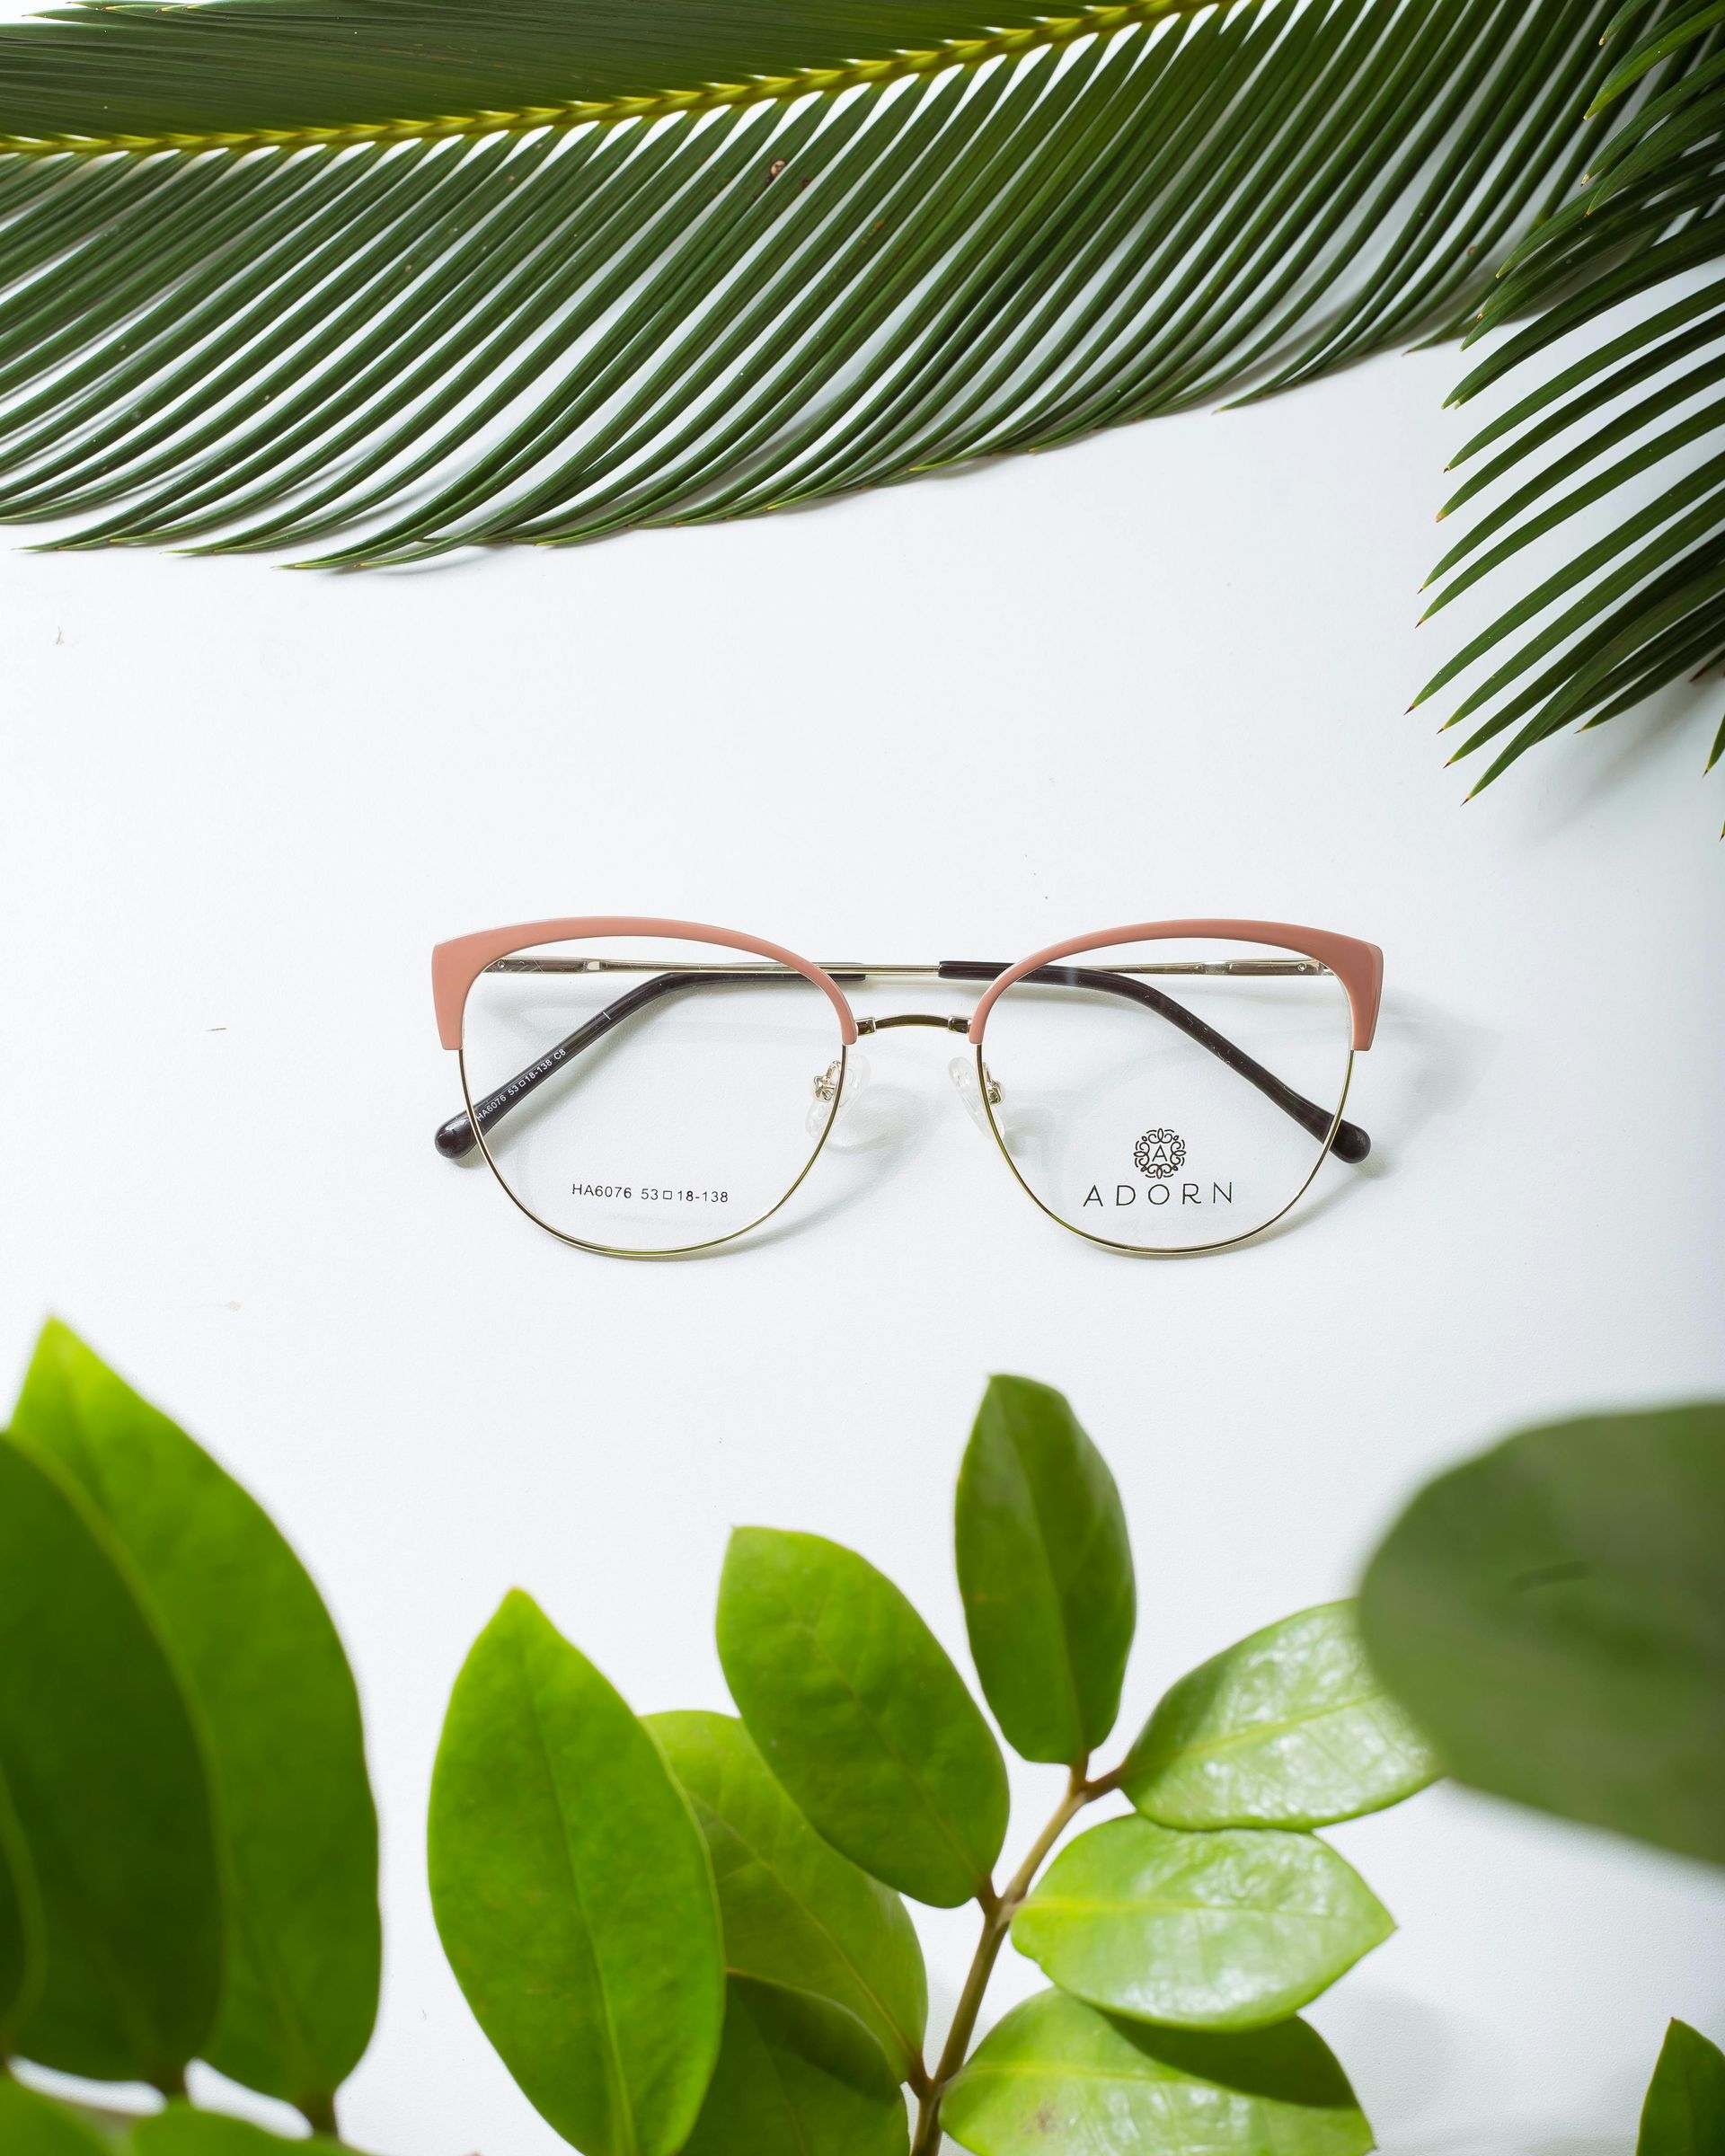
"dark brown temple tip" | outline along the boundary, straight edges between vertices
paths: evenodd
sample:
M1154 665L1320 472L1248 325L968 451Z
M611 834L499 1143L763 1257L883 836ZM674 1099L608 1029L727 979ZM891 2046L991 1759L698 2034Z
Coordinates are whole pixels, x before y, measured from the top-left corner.
M434 1142L438 1152L447 1159L461 1160L475 1149L477 1141L469 1114L464 1110L439 1127L435 1135Z

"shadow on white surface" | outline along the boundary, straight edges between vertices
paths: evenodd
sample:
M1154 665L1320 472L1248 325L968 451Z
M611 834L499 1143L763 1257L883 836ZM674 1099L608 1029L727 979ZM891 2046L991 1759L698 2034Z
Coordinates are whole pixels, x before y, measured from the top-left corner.
M814 1175L823 1175L820 1194L801 1207L797 1198L756 1230L705 1254L714 1257L738 1256L772 1244L790 1241L827 1224L871 1197L898 1175L929 1144L931 1115L928 1100L906 1086L871 1082L867 1091L845 1110L815 1165Z
M1393 988L1386 992L1373 1054L1388 1068L1387 1082L1380 1090L1384 1097L1383 1171L1393 1173L1397 1159L1435 1120L1457 1115L1472 1102L1501 1042L1498 1032L1429 997ZM1376 1152L1363 1165L1370 1169L1380 1156Z
M1725 681L1712 677L1672 684L1640 708L1579 735L1572 729L1530 751L1526 758L1493 782L1493 789L1529 777L1547 755L1563 763L1563 782L1551 786L1543 803L1543 827L1529 833L1535 844L1545 845L1579 826L1621 811L1624 792L1652 783L1657 773L1664 782L1702 782L1705 759L1725 709ZM1716 815L1725 818L1725 793L1721 793ZM1721 774L1716 771L1709 783L1718 789Z
M1363 1196L1367 1188L1402 1172L1421 1135L1433 1122L1458 1115L1473 1098L1499 1042L1497 1034L1430 999L1392 989L1386 992L1374 1047L1366 1063L1358 1063L1347 1105L1349 1115L1368 1129L1374 1149L1365 1161L1354 1165L1326 1160L1315 1187L1281 1218L1234 1248L1240 1251L1282 1239Z

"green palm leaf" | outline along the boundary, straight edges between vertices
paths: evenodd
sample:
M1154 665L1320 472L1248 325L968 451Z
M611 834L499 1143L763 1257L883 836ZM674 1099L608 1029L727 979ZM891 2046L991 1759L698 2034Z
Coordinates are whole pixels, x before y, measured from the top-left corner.
M1461 699L1446 725L1473 722L1457 756L1499 743L1476 792L1528 749L1575 723L1597 728L1687 674L1704 674L1725 659L1725 280L1696 278L1725 254L1725 6L1644 3L1621 8L1606 32L1610 67L1593 108L1614 123L1583 188L1515 252L1468 340L1517 320L1521 324L1456 390L1458 404L1517 375L1561 337L1594 327L1647 295L1667 296L1529 393L1471 441L1455 462L1473 468L1445 515L1514 482L1438 565L1432 613L1594 504L1631 490L1632 504L1607 534L1540 581L1451 658L1415 700L1421 702L1483 663L1491 670ZM1722 727L1708 767L1725 751Z
M54 541L328 550L333 562L411 561L471 543L575 541L627 526L748 515L1226 398L1266 393L1408 339L1455 332L1476 311L1504 252L1569 199L1615 121L1582 117L1617 66L1610 0L1146 0L1054 14L1018 0L216 0L190 8L84 5L0 30L0 517L55 523ZM1631 661L1600 648L1614 695ZM1636 180L1621 195L1625 229L1641 214Z

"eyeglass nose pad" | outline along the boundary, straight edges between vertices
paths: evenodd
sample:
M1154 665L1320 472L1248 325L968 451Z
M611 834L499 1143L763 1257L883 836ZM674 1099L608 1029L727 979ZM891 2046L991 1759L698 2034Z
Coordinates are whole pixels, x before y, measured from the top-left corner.
M971 1119L985 1136L992 1137L994 1133L974 1063L961 1056L955 1056L949 1062L948 1074ZM986 1106L998 1106L1003 1099L1002 1089L984 1065L983 1069L986 1088Z
M805 1127L809 1135L818 1135L832 1117L835 1130L848 1121L871 1080L871 1067L866 1057L852 1047L842 1060L836 1058L811 1081L812 1098L805 1117ZM831 1106L836 1095L839 1095L842 1076L842 1093L836 1117Z

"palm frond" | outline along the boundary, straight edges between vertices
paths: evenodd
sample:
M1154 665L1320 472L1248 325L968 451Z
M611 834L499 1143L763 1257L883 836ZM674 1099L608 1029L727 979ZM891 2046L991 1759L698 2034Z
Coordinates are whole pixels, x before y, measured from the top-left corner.
M1455 461L1471 471L1443 512L1445 517L1512 482L1434 570L1432 614L1597 503L1628 491L1638 499L1610 533L1553 570L1457 651L1420 694L1420 703L1484 664L1491 670L1461 697L1446 725L1473 724L1456 757L1499 742L1475 793L1529 748L1574 724L1597 728L1685 676L1704 674L1725 659L1725 278L1705 273L1725 255L1725 4L1641 3L1620 9L1606 32L1610 67L1593 110L1616 122L1577 196L1531 234L1510 259L1468 340L1520 323L1454 393L1459 404L1514 376L1557 341L1624 310L1623 323L1474 437ZM1722 729L1707 768L1725 751Z
M403 561L486 541L570 542L630 526L748 515L1222 399L1268 393L1383 348L1455 331L1476 312L1498 261L1543 217L1549 235L1614 121L1582 117L1610 82L1613 0L1138 0L1055 16L1015 0L215 0L192 7L84 5L0 30L0 517L54 521L58 545L132 542L327 552L332 562ZM1631 225L1644 199L1635 179L1612 206ZM1519 258L1514 289L1537 274L1538 253Z

